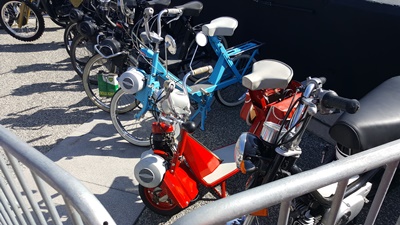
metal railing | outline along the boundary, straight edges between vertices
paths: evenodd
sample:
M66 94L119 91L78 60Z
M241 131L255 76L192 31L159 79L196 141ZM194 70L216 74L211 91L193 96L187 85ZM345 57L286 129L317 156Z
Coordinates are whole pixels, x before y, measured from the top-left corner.
M97 198L78 180L37 150L20 140L13 134L2 126L0 126L0 145L2 150L0 156L0 166L1 170L0 179L0 224L9 225L42 224L68 224L109 225L114 225L115 223L111 216ZM54 199L61 196L62 201L55 203ZM49 194L54 192L55 190L56 194Z
M338 186L332 204L327 225L333 224L337 216L349 178L361 174L379 167L385 166L385 170L378 188L366 218L363 224L374 224L382 203L397 167L400 159L400 139L360 153L359 153L310 170L269 183L255 188L244 191L208 204L197 209L177 220L174 225L224 224L228 221L251 213L264 208L273 206L281 203L278 221L279 225L287 224L287 218L289 211L290 201L295 198L313 191L325 186L338 182Z

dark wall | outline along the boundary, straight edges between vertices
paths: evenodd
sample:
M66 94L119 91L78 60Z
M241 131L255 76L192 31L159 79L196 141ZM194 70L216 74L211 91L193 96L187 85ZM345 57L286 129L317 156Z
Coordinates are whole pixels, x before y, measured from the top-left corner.
M253 38L266 43L261 50L261 54L257 59L270 58L277 59L287 63L295 70L294 80L302 80L309 76L324 76L328 78L326 88L333 89L343 96L355 98L359 98L383 81L392 76L400 75L400 7L360 0L278 0L274 1L254 0L203 0L204 8L200 17L195 22L209 21L220 16L231 16L239 20L239 25L233 37L227 38L230 46ZM188 1L177 0L173 1L175 5L182 4Z

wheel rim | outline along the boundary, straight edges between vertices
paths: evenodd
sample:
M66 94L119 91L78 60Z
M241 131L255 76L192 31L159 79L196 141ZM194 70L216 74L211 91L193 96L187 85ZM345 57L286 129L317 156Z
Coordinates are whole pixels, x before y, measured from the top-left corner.
M95 50L94 49L94 44L90 39L83 36L79 36L73 41L76 42L71 45L70 53L71 51L71 57L73 57L72 63L74 68L79 75L83 74L85 66L90 59L94 54Z
M144 198L146 198L147 202L150 204L155 208L162 211L169 211L175 209L177 206L177 204L173 202L173 200L169 197L167 192L161 188L159 187L155 187L157 188L144 188ZM166 199L162 201L159 200L162 199Z
M113 125L121 136L130 143L139 146L150 146L150 139L152 123L156 121L157 115L155 111L148 111L141 117L135 120L135 115L142 109L142 105L136 100L137 107L130 111L126 113L122 114L117 112L116 109L124 106L124 96L131 97L135 95L125 93L120 89L113 97L111 104L110 113Z
M10 32L11 32L16 36L23 38L30 38L36 35L39 31L39 21L38 17L33 10L31 10L29 6L25 5L26 9L23 14L20 11L21 2L17 1L10 1L3 6L1 10L1 18L4 22L4 24ZM20 16L24 16L21 26L20 28L18 24L18 20Z

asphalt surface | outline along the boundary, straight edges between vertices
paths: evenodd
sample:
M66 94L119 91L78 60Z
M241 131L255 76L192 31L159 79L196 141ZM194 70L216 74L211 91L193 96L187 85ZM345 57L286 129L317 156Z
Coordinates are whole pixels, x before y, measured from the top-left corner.
M104 112L96 108L87 98L79 78L73 70L63 44L63 29L53 24L50 20L46 18L46 31L39 40L29 43L24 43L13 38L0 29L0 76L2 83L0 90L0 123L32 146L45 154L55 148L59 149L63 142L75 132L79 132L80 127L89 121L93 122L93 118ZM206 131L196 131L194 136L208 148L213 149L235 142L240 134L248 129L247 125L239 118L240 107L228 108L221 106L216 102L213 106L213 110L209 113L206 124ZM301 146L304 152L299 165L307 169L318 166L322 155L321 150L326 144L330 150L334 148L329 143L307 131ZM142 225L147 224L170 224L185 213L210 201L214 201L213 197L204 189L204 194L199 201L172 218L160 216L145 208L140 215L128 224ZM380 225L386 225L395 224L397 218L400 214L399 207L400 192L399 188L389 194L376 223ZM228 181L228 192L234 193L243 189L245 179L244 175L239 175ZM115 204L119 207L126 207L123 205ZM268 222L269 225L276 222Z

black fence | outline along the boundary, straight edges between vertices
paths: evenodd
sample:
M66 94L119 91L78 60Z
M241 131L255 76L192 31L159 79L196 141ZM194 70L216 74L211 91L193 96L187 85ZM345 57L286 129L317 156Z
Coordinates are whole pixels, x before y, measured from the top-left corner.
M272 58L287 62L294 70L294 79L301 81L308 76L324 76L329 79L325 87L336 90L339 95L354 98L360 98L368 91L390 77L400 74L399 54L400 50L400 2L391 0L368 0L277 0L273 1L259 0L202 0L204 8L200 17L195 19L195 22L201 22L208 21L221 16L230 16L235 18L239 21L239 25L233 37L227 38L230 46L253 38L266 43L261 49L261 54L257 59ZM175 0L174 5L183 4L189 0Z

